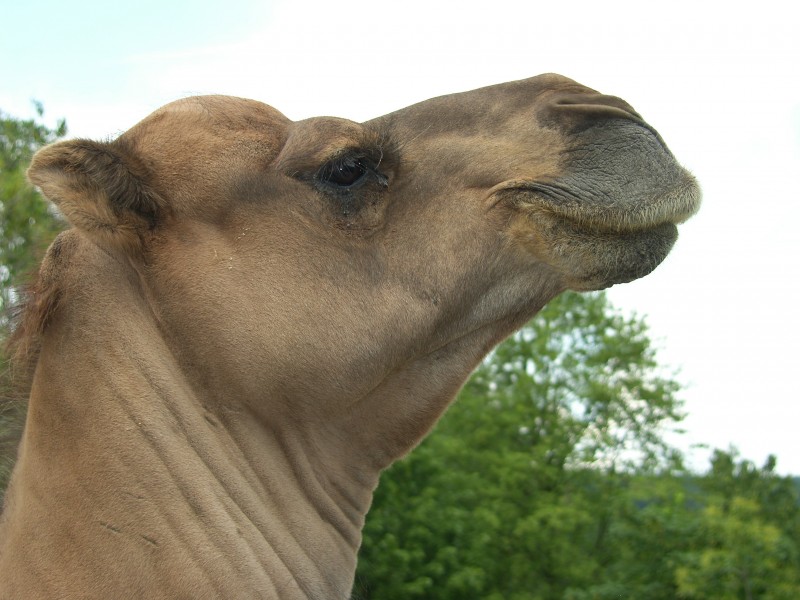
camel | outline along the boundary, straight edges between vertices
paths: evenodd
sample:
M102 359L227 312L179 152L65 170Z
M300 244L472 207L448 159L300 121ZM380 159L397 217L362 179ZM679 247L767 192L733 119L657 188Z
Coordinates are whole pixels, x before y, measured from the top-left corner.
M326 600L349 598L364 521L381 471L409 451L429 432L478 362L563 290L595 290L643 277L667 257L681 224L698 209L701 194L694 178L678 164L657 132L622 99L601 94L559 75L549 74L425 101L362 124L329 116L293 122L271 107L252 100L219 96L185 98L162 107L113 141L65 140L37 152L28 175L72 225L49 248L14 336L17 369L31 371L28 415L0 526L0 598L248 598Z

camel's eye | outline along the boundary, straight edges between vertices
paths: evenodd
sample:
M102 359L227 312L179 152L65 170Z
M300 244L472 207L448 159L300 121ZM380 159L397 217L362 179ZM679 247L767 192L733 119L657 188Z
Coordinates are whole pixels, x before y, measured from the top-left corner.
M364 156L352 155L347 155L326 163L318 172L316 177L320 181L340 189L353 189L364 183L372 176L385 188L387 181L386 177L377 171L372 162Z
M368 169L363 163L361 159L349 157L349 158L340 159L328 164L324 169L321 178L325 181L339 187L351 187L358 183L367 173Z

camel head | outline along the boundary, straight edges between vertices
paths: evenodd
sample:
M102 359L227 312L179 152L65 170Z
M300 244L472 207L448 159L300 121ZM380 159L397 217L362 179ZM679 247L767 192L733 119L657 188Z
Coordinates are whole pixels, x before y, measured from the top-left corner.
M151 445L174 439L213 440L235 439L246 460L275 467L264 478L305 465L332 486L314 502L351 506L347 527L360 526L380 470L413 447L434 423L484 354L563 290L596 290L647 275L666 257L677 237L677 226L697 210L701 197L694 179L676 161L657 132L622 99L601 94L559 75L546 75L429 100L364 123L325 117L292 122L273 108L255 101L219 96L189 98L166 105L112 142L64 141L37 153L29 175L74 226L55 243L41 271L58 299L42 329L42 360L57 361L55 351L86 346L98 366L81 363L72 376L87 396L100 393L97 380L127 376L117 389L139 386L133 402L144 423L163 402L182 402L183 430L167 429ZM141 405L151 383L162 400ZM357 548L359 536L351 532L342 536ZM347 488L348 503L334 501ZM150 372L147 384L133 373ZM274 500L273 513L288 502ZM205 418L192 421L192 409Z

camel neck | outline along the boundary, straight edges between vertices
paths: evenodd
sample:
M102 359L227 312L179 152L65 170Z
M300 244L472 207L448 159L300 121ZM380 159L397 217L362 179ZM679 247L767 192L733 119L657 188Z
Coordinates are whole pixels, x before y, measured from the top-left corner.
M0 536L0 575L23 597L61 597L79 589L84 597L214 597L258 597L292 600L347 599L350 594L363 522L378 475L361 480L338 461L336 452L321 436L278 419L268 424L234 402L202 397L183 375L172 354L152 342L156 332L146 319L115 324L114 343L100 348L88 342L81 323L62 318L49 329L38 362L18 466L8 492L6 516ZM47 566L31 574L30 565L41 563L44 557L52 557ZM83 548L81 556L64 552L64 548ZM26 573L24 581L13 581L15 572Z

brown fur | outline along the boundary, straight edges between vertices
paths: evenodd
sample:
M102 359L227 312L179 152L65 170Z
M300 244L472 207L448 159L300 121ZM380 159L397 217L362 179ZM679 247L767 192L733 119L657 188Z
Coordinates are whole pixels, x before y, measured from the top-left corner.
M47 259L42 265L32 284L22 290L22 309L13 321L12 334L7 342L13 366L24 366L34 361L41 336L58 307L62 293L57 275L63 259L64 251L69 252L67 237L62 235L56 238L48 250Z
M675 224L691 216L700 201L695 181L674 160L657 134L627 104L553 74L423 102L364 124L326 117L293 123L267 105L237 98L205 97L182 100L159 110L113 142L67 141L45 148L35 157L29 175L74 225L50 247L15 338L18 362L33 366L29 413L0 528L0 598L81 597L345 599L349 594L363 523L380 471L407 452L430 430L481 357L563 289L598 289L646 275L666 256L676 236Z

